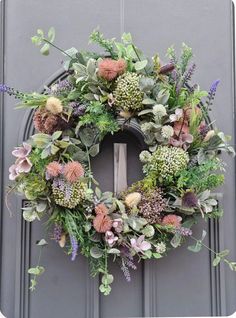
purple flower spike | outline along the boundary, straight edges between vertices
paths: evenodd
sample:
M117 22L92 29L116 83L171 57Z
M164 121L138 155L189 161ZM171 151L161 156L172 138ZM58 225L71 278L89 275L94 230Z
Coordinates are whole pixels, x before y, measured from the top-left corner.
M8 86L4 84L0 84L0 92L5 93L6 93L10 91L10 87L8 87Z
M217 87L220 82L219 78L218 80L214 81L211 86L210 89L209 94L215 94L217 89Z
M70 239L72 250L71 260L74 261L76 259L78 248L78 242L76 238L72 235L70 235Z

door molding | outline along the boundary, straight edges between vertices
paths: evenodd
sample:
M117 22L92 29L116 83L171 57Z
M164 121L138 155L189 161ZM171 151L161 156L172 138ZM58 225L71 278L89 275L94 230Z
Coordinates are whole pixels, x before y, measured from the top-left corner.
M4 187L3 183L4 173L4 162L3 158L4 138L4 129L3 125L4 121L4 96L1 92L0 97L0 151L1 155L0 170L0 194L1 198L4 198ZM4 0L1 0L0 3L0 58L0 83L4 83L4 54L5 32L5 5ZM0 285L1 287L2 271L2 238L3 216L3 210L4 200L1 200L0 209ZM1 289L0 287L0 307L1 305Z

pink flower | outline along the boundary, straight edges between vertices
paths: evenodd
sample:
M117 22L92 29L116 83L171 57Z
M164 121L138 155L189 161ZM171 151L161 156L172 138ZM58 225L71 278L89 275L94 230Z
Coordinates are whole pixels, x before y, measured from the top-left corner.
M137 252L141 252L146 251L151 249L151 244L143 239L146 237L143 235L140 236L140 237L136 239L137 238L131 238L130 240L132 248Z
M122 232L123 228L123 220L120 218L115 219L113 220L113 224L112 225L116 232L118 233Z
M181 217L174 214L170 214L166 216L165 216L162 221L162 223L163 225L172 226L176 228L179 228L181 225L182 218Z
M105 241L107 242L110 247L111 247L115 244L118 239L118 237L114 235L115 234L111 231L106 231L105 236Z
M26 158L19 158L17 159L15 164L17 165L16 170L20 173L25 172L23 173L27 173L30 172L32 165L32 164L29 159L30 158L24 157Z
M19 147L15 147L15 150L12 151L12 153L15 157L19 158L23 158L27 157L30 153L32 148L31 145L24 142L23 141L23 146Z
M14 165L10 166L9 171L10 172L9 177L10 180L15 180L19 175L19 173L16 168L17 168L17 165L16 164L12 164Z
M187 150L189 146L193 141L193 136L191 134L181 133L179 137L178 138L174 137L171 137L169 142L172 146L176 147L180 147L184 149L185 150Z

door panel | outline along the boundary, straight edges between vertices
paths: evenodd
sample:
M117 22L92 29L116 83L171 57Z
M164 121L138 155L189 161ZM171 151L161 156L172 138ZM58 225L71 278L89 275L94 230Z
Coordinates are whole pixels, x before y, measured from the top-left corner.
M143 262L133 274L130 284L126 282L118 265L111 263L111 270L115 277L112 293L107 298L98 294L98 279L90 279L87 260L81 256L73 263L49 237L49 247L45 249L42 260L46 268L45 274L40 278L37 291L33 294L28 291L29 279L25 269L31 264L35 264L38 256L35 241L44 236L42 225L36 222L31 225L25 223L20 216L20 208L24 202L14 196L11 200L11 208L14 212L11 218L2 199L1 222L1 289L0 299L1 309L8 318L66 317L70 318L81 317L85 318L179 316L223 315L230 314L236 310L236 275L223 266L218 268L211 268L211 257L205 249L198 254L189 253L184 246L171 252L168 257L160 260ZM167 47L174 43L178 49L183 41L192 47L196 55L195 59L198 69L194 78L203 88L208 88L213 80L220 78L221 82L212 115L217 121L219 127L234 137L234 120L233 23L232 4L230 0L91 0L74 0L60 1L52 0L41 2L33 0L0 2L1 7L3 28L0 37L6 41L0 48L5 62L4 82L22 91L37 90L44 85L47 78L55 79L58 75L52 76L60 67L61 54L52 50L50 56L46 58L40 55L38 51L30 42L30 37L39 26L45 29L53 25L57 30L57 44L65 49L74 46L80 49L95 49L87 46L88 36L97 25L107 37L119 37L122 32L131 32L137 45L150 55L157 51L163 58ZM236 259L235 206L235 171L233 158L226 158L227 163L226 184L221 190L223 196L220 202L225 211L224 220L207 224L203 222L194 229L195 235L200 237L202 226L208 230L209 234L207 239L210 246L217 249L227 247L231 250L230 258ZM128 155L128 180L129 184L143 177L137 154L142 147L135 135L121 133L105 139L102 145L102 151L92 162L94 172L103 190L113 189L113 142L127 143ZM2 189L8 184L8 167L12 162L11 152L13 147L29 136L32 131L32 117L30 112L13 111L15 100L5 96L1 101L2 128L4 132L1 136L3 175L1 183Z

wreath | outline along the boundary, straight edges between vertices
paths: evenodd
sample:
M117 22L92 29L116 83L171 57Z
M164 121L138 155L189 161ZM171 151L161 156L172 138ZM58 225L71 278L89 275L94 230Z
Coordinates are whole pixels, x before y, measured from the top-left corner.
M200 219L219 218L223 213L216 196L212 191L224 183L224 164L219 155L223 150L234 155L234 150L229 144L230 138L215 128L209 120L209 112L212 106L219 80L213 82L208 92L200 90L199 85L189 85L196 67L191 61L193 54L191 48L184 43L179 58L173 46L167 50L168 63L164 64L156 53L150 60L135 45L129 32L122 35L121 42L110 39L105 39L98 29L91 33L90 42L98 44L105 53L78 51L74 48L65 51L54 44L55 30L51 27L47 35L40 29L32 39L33 43L41 47L40 52L48 56L50 47L60 50L65 58L64 64L65 72L62 78L45 88L42 93L23 93L4 85L0 86L1 91L10 94L21 101L16 108L33 108L33 124L37 132L11 152L16 158L15 163L9 168L11 184L7 194L13 191L25 196L26 203L22 210L22 217L29 222L40 220L46 215L49 235L75 260L79 251L89 259L92 275L101 274L100 291L106 295L110 294L113 277L108 270L108 258L112 257L119 265L127 281L130 281L130 269L136 269L138 260L163 258L173 248L177 248L188 238L195 242L187 248L196 253L204 246L215 254L213 266L225 261L232 270L236 270L236 263L229 261L226 257L229 251L215 252L202 242L207 232L203 231L202 238L196 238L191 228ZM143 134L146 147L139 155L143 168L144 178L136 182L120 193L102 192L91 168L91 158L99 154L100 144L106 135L114 134L125 127L129 127L133 122ZM40 262L28 271L32 276L30 289L34 290L37 283L37 277L43 273L44 269ZM45 238L37 242L40 248L47 244Z

